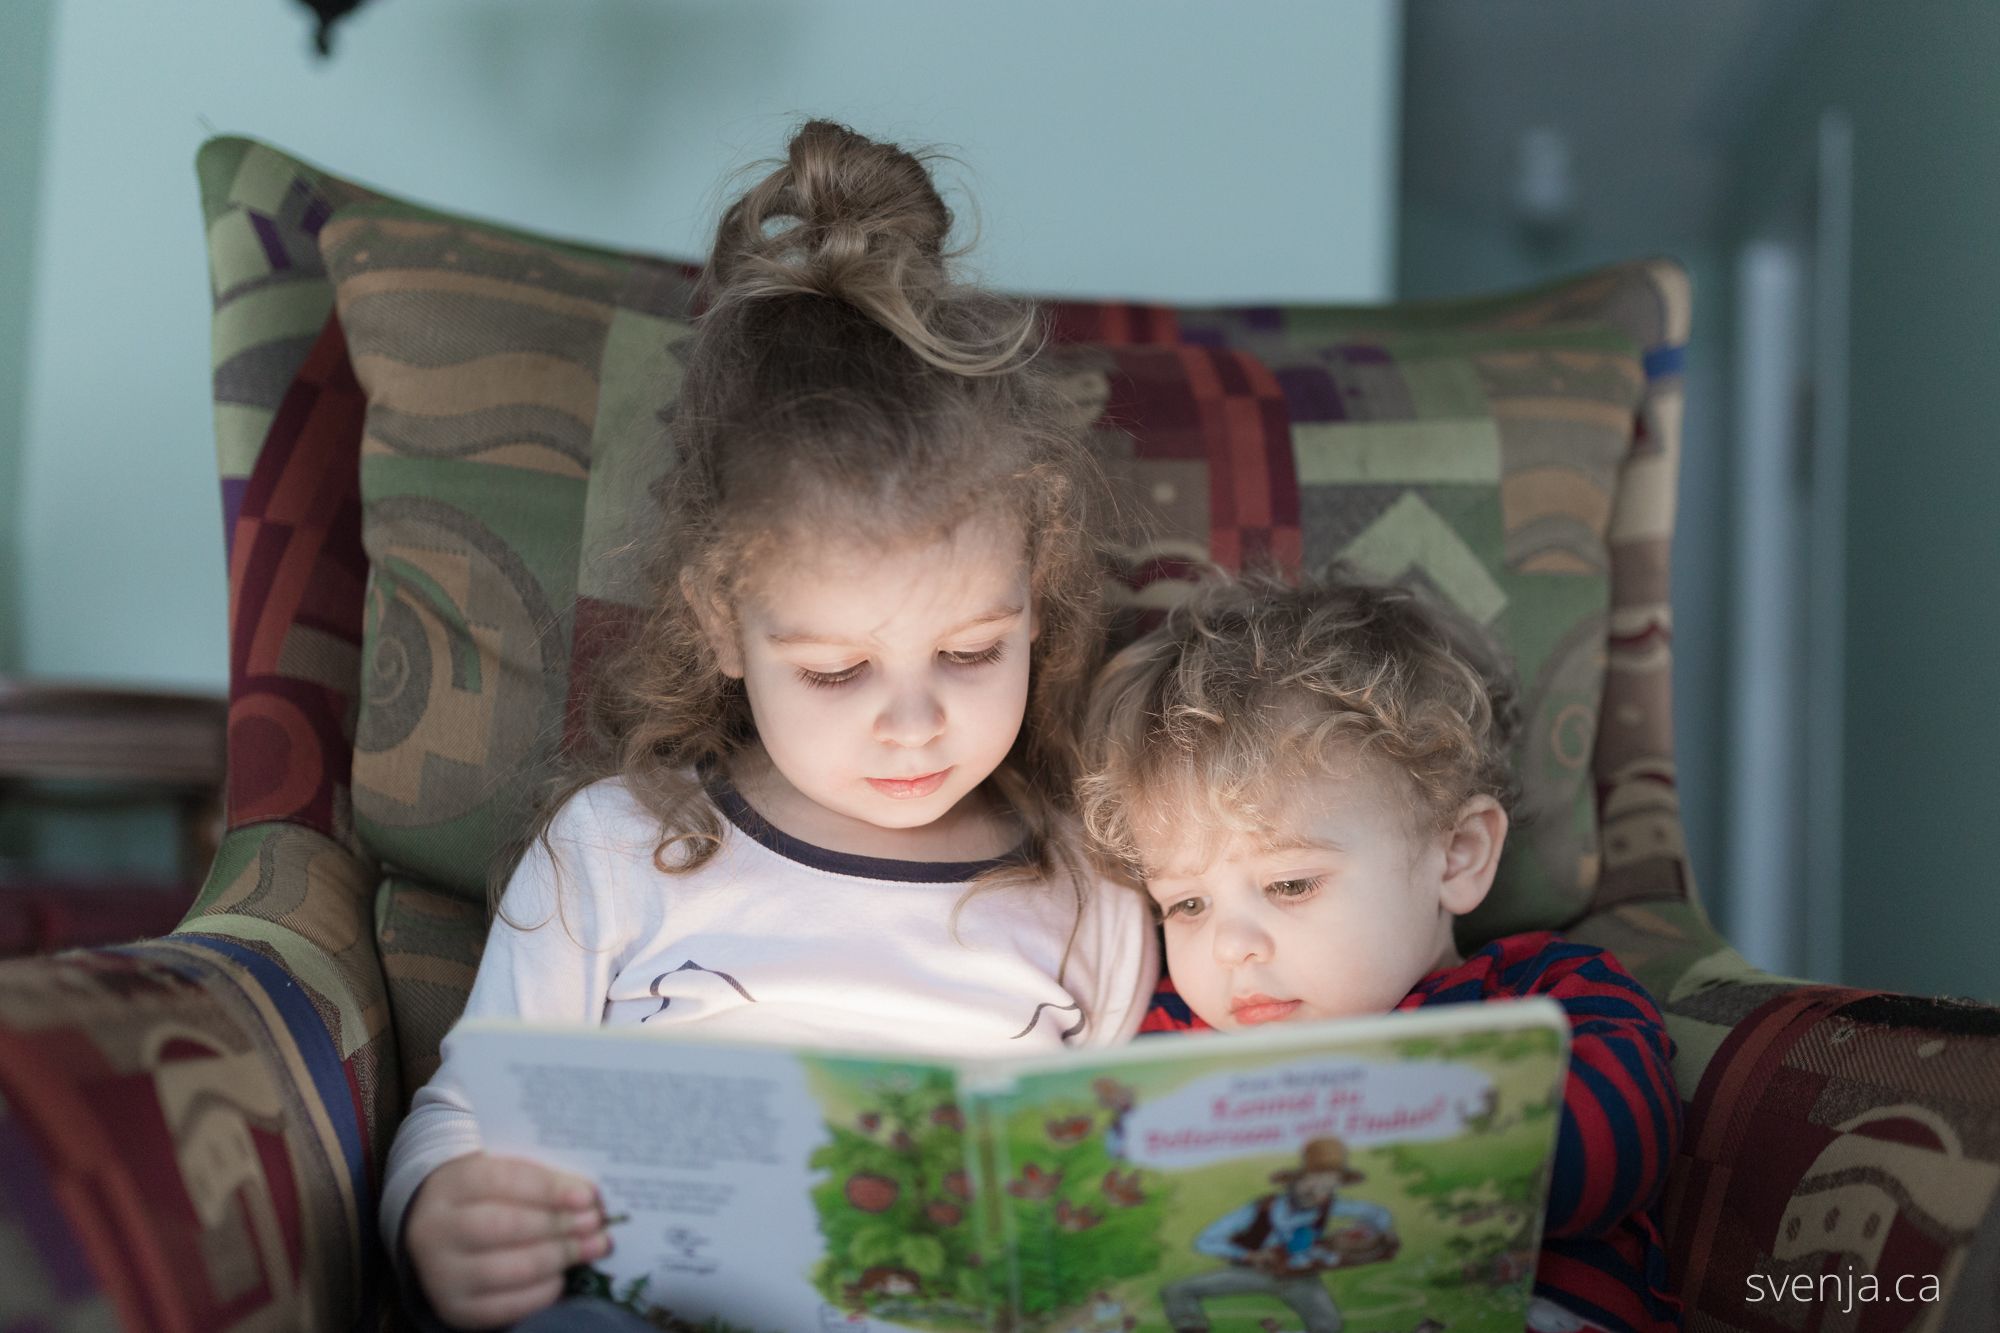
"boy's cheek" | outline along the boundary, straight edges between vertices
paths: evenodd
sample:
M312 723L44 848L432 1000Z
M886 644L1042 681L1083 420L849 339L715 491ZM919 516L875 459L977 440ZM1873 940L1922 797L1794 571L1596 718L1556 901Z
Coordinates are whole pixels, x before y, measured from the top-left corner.
M1227 989L1212 960L1204 960L1204 950L1196 948L1178 950L1170 937L1167 949L1168 971L1180 996L1201 1019L1212 1027L1222 1028L1230 1025Z

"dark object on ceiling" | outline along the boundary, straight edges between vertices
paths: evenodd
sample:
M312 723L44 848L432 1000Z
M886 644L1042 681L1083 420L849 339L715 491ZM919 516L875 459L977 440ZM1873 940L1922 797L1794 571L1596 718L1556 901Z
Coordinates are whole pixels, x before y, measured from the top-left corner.
M314 40L316 49L322 58L331 55L331 36L334 25L362 4L366 0L299 0L317 16L318 22Z

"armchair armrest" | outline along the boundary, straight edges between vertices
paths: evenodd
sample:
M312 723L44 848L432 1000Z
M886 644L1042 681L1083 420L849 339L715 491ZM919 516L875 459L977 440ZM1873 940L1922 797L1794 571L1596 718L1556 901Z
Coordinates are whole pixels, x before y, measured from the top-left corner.
M92 1307L127 1330L369 1325L381 1288L373 1204L380 1160L401 1099L370 915L369 870L338 844L297 825L265 825L237 831L226 840L193 915L174 935L133 945L0 963L0 1313L49 1315Z
M1570 936L1612 949L1655 994L1675 1045L1675 1072L1685 1110L1682 1146L1670 1170L1663 1210L1671 1277L1689 1312L1716 1329L1821 1326L1987 1328L2000 1304L2000 1007L1803 982L1759 972L1719 937L1696 904L1685 900L1620 902L1577 923Z
M1665 1215L1675 1279L1689 1306L1732 1328L1748 1322L1810 1328L1839 1311L1876 1307L1861 1326L1896 1310L1891 1326L1916 1326L1936 1310L1945 1312L1940 1328L1988 1327L2000 1294L2000 1008L1796 982L1747 970L1674 996L1668 1024L1678 1043L1715 1041L1694 1087L1682 1086L1688 1112L1683 1147L1669 1181Z

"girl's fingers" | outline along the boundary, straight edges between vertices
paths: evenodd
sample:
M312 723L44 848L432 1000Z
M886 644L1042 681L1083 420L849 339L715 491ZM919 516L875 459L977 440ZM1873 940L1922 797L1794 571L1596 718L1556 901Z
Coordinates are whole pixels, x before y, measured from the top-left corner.
M458 1242L465 1250L482 1251L509 1248L537 1241L567 1237L581 1240L601 1232L604 1226L603 1214L595 1207L573 1211L557 1211L505 1202L483 1201L466 1206L456 1217Z
M477 1173L466 1182L466 1198L500 1200L552 1210L581 1210L595 1205L597 1196L593 1183L587 1179L521 1159L483 1155Z
M571 1265L596 1261L610 1251L609 1238L602 1235L588 1238L564 1237L540 1240L502 1250L489 1251L474 1256L468 1265L467 1290L480 1295L497 1294L538 1285L552 1277L559 1278Z
M611 1248L609 1237L602 1234L586 1238L570 1237L544 1238L526 1244L470 1254L452 1266L445 1286L458 1297L454 1304L461 1308L468 1304L544 1292L552 1282L559 1291L564 1271L572 1265L600 1260Z

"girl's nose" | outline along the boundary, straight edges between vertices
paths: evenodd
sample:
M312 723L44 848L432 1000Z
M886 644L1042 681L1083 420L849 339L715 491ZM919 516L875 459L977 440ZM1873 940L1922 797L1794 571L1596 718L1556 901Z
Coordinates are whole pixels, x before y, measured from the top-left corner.
M918 748L934 740L944 730L945 714L941 703L933 692L924 688L898 689L886 703L875 724L875 733L878 740L905 748Z
M1251 962L1269 962L1272 956L1274 941L1270 933L1247 914L1233 912L1219 917L1212 937L1216 960L1219 964L1232 967Z

